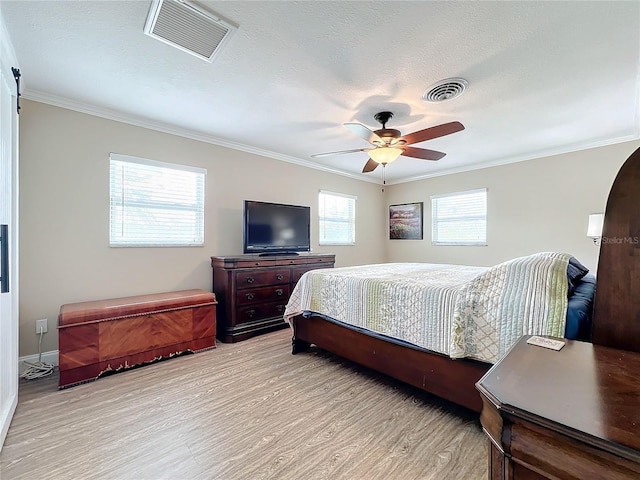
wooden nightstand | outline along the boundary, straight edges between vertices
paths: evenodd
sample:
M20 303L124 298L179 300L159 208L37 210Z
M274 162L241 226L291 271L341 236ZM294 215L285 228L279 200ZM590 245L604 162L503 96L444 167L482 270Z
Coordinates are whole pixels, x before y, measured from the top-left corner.
M489 436L489 479L605 479L640 479L640 354L581 342L565 340L565 345L560 352L527 344L528 336L523 338L476 384L483 401L481 420L485 433Z

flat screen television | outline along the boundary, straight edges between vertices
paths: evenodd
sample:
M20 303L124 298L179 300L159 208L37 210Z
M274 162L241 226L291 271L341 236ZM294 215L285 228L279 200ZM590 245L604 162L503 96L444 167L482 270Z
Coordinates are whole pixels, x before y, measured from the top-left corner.
M310 252L310 207L245 200L244 205L244 236L244 253L275 254L302 252Z

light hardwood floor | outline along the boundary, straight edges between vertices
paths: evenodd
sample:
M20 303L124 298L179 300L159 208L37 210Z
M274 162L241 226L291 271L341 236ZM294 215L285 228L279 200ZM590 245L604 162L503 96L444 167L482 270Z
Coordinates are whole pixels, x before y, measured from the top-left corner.
M283 330L235 344L219 344L216 350L179 357L107 377L59 392L55 376L30 382L21 381L19 404L0 457L1 480L36 479L137 479L189 479L252 480L256 479L443 480L471 480L487 478L486 441L479 425L478 415L319 350L290 355L290 330Z

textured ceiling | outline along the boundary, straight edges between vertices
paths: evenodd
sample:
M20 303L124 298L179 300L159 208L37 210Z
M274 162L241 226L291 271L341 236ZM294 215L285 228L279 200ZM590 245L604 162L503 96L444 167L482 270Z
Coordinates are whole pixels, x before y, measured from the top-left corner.
M383 109L396 113L387 127L400 129L403 134L451 121L459 121L467 127L464 131L415 145L448 153L441 161L434 162L402 157L385 169L388 183L515 161L635 139L640 136L640 2L391 2L257 1L194 2L240 27L211 64L144 35L143 30L151 1L15 1L0 0L0 9L23 72L25 97L182 134L292 162L318 166L368 180L381 181L381 169L366 175L359 174L367 159L366 152L312 159L314 153L367 147L367 143L342 126L346 122L360 122L374 129L379 127L372 116ZM470 84L463 96L438 104L422 101L422 95L431 84L449 77L464 77Z

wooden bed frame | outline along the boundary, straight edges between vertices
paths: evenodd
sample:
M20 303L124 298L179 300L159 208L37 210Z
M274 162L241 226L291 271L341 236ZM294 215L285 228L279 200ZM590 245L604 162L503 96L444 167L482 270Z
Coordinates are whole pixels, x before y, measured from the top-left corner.
M640 207L640 148L627 159L616 177L608 199L598 267L598 278L592 327L592 339L594 343L627 350L640 351ZM313 344L325 350L478 412L482 411L482 402L474 385L492 365L487 363L463 359L453 359L444 355L390 342L315 316L307 318L296 316L293 322L292 354L305 351Z
M294 354L307 350L312 344L337 355L444 398L479 412L483 405L474 385L492 365L487 363L463 359L454 360L444 355L387 341L315 316L306 318L298 316L293 319L294 334L292 341Z

